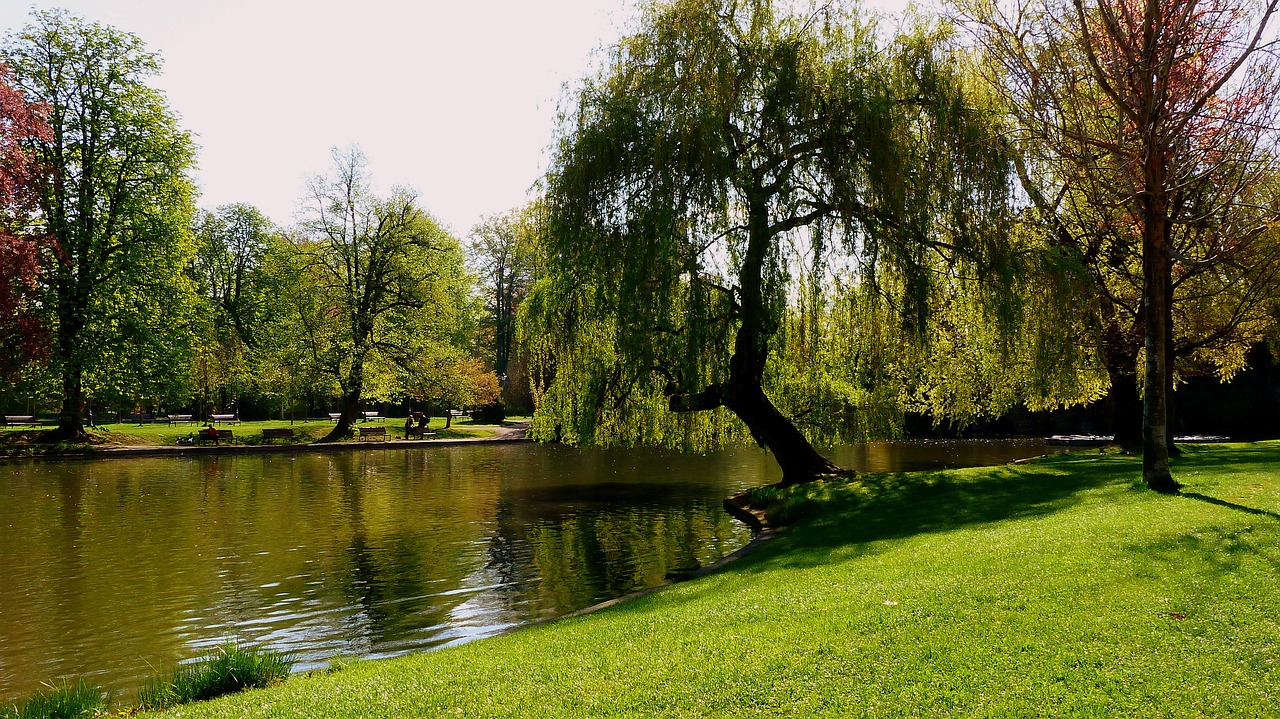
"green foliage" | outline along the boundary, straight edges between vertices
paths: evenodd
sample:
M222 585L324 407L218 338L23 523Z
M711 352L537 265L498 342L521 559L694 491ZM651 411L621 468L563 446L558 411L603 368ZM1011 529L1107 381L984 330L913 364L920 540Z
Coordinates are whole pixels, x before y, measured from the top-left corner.
M477 301L472 298L473 281L466 272L460 243L418 206L415 193L398 187L386 198L371 193L363 155L354 148L344 152L334 149L335 172L332 176L312 178L302 233L272 247L268 261L280 292L278 299L287 309L275 321L271 351L284 376L317 379L337 388L345 406L353 406L364 398L394 399L410 393L402 380L441 364L474 338ZM336 434L346 432L341 422Z
M36 183L42 228L53 238L57 249L44 258L41 303L54 336L51 369L60 377L65 431L81 431L79 412L84 392L100 397L152 397L176 391L184 379L173 372L190 350L188 325L193 307L191 286L181 272L193 250L189 229L195 189L189 175L195 160L195 145L165 103L163 95L145 82L160 69L160 61L136 36L59 10L35 11L33 23L7 37L0 58L13 69L16 82L29 99L46 105L53 138L30 143L43 172Z
M920 385L920 364L909 365L902 350L926 356L938 325L955 319L942 304L962 289L975 294L964 312L985 317L992 336L1013 335L1022 312L1013 287L1024 265L1008 245L1009 163L988 112L974 105L962 59L943 28L923 25L885 44L871 24L840 3L794 14L762 1L681 0L644 5L637 28L614 49L608 65L576 93L576 113L564 122L547 188L544 233L551 275L536 288L524 313L539 411L533 434L605 442L654 441L705 446L742 432L740 425L712 419L710 428L685 420L657 419L664 406L697 409L738 405L753 372L771 400L815 441L833 442L893 431ZM931 392L936 407L973 416L962 402ZM987 362L970 384L999 382L1003 371ZM689 431L676 443L668 432L682 421Z
M72 683L64 682L57 685L52 685L18 704L9 706L0 706L0 719L91 719L106 715L109 701L107 695L98 687L91 686L82 679Z
M251 688L267 687L281 682L288 677L293 662L291 658L271 650L259 648L243 648L233 644L226 644L194 662L178 666L168 677L160 677L150 681L139 691L138 704L144 710L164 709L182 704L206 700Z

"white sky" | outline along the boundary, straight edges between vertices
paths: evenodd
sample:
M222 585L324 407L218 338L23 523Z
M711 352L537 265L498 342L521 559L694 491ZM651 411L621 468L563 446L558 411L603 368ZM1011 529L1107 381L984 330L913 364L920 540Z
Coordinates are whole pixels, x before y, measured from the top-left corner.
M594 50L616 39L629 17L631 0L492 0L488 2L385 0L70 0L54 3L0 0L0 28L7 32L27 24L31 7L64 7L89 19L135 33L164 58L164 72L155 82L201 146L197 176L205 209L232 202L252 203L281 225L292 225L307 175L328 171L330 147L359 144L368 157L375 184L382 189L398 183L418 189L425 207L463 238L482 216L522 205L544 168L562 86L582 76L591 64ZM899 11L905 0L864 0L868 7Z

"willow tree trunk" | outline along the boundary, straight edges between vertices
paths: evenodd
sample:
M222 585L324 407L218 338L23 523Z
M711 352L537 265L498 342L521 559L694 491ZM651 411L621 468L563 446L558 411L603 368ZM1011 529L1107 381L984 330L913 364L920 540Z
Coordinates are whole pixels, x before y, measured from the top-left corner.
M723 390L723 405L737 415L747 426L756 440L771 451L782 470L784 485L810 481L822 475L840 472L840 468L817 452L795 425L774 406L763 390L763 378L769 351L768 344L775 322L767 309L763 275L767 253L774 238L770 233L767 203L760 201L751 203L748 246L739 279L741 293L742 321L735 339L735 350L730 362L729 378Z

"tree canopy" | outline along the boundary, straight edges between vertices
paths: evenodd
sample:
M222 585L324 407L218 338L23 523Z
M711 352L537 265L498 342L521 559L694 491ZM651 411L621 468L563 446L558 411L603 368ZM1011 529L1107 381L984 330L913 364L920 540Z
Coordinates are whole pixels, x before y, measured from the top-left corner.
M1144 476L1149 486L1166 492L1178 489L1168 465L1171 402L1176 356L1197 357L1216 350L1219 364L1233 369L1268 324L1266 306L1275 293L1278 264L1273 196L1276 98L1280 76L1272 54L1262 52L1264 35L1279 3L1248 3L1237 0L1017 0L962 2L1000 76L995 82L1016 120L1017 151L1024 188L1051 230L1050 237L1089 269L1113 387L1132 397L1141 339Z
M195 189L189 177L196 151L188 133L181 129L160 92L145 83L160 67L159 59L134 35L56 10L36 11L31 25L9 36L2 52L27 100L46 107L51 132L28 140L39 168L35 181L39 223L55 247L42 257L40 303L54 337L51 355L61 386L61 435L76 436L82 434L86 378L102 395L128 389L145 395L163 394L177 378L170 368L183 355L190 336L182 330L191 307L192 292L181 271L191 251L190 220Z
M924 27L884 45L872 25L836 3L794 14L765 1L678 0L644 6L637 30L620 41L601 72L584 80L572 115L564 121L546 188L549 276L531 299L529 316L536 327L555 326L560 340L545 340L540 355L544 417L537 431L590 437L626 404L654 407L656 395L675 413L729 409L778 460L789 483L837 470L775 406L764 387L776 360L772 345L785 321L801 260L852 269L859 282L880 292L899 322L919 333L925 329L939 257L946 266L966 262L997 274L1010 189L1008 160L986 115L968 99L959 63L937 31ZM846 412L840 427L857 425Z

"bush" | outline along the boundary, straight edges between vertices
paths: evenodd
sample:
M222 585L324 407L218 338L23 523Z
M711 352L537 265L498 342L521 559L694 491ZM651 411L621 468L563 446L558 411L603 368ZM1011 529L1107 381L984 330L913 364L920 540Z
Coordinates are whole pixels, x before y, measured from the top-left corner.
M258 648L242 648L234 644L227 644L219 647L212 653L194 662L177 667L169 677L158 677L148 682L139 692L139 706L144 710L162 709L181 704L210 699L250 688L266 687L284 680L288 675L293 663L291 658L271 650Z
M81 680L73 684L64 683L60 686L51 686L46 690L38 692L21 704L0 708L0 719L83 719L102 716L106 713L109 697L98 687L92 686Z
M499 402L494 404L485 405L472 411L471 416L473 423L486 424L499 424L505 420L505 406Z

